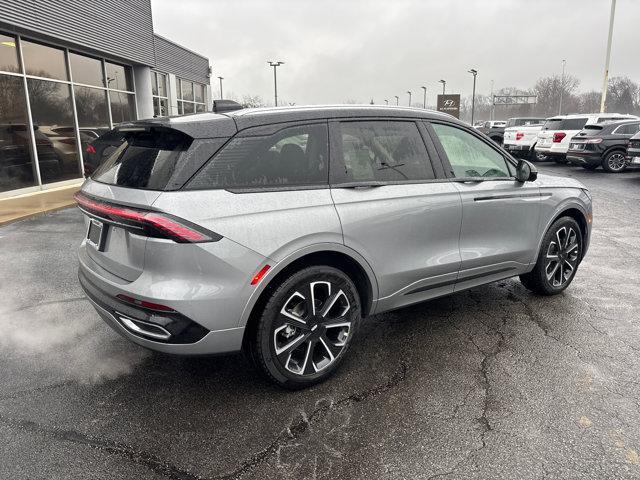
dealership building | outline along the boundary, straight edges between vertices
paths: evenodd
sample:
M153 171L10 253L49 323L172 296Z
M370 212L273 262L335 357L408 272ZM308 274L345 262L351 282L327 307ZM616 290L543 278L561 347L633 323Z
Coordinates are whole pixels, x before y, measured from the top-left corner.
M121 122L158 116L185 114L210 110L211 98L209 59L154 33L150 0L55 0L0 0L0 198L77 183L84 175L83 155L92 140Z

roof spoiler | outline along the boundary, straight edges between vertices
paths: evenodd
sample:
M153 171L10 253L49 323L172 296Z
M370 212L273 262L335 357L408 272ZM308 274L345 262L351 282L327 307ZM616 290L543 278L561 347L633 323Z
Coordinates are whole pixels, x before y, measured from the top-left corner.
M225 100L222 99L218 100L213 100L213 112L218 113L243 109L243 106L237 102L230 100Z

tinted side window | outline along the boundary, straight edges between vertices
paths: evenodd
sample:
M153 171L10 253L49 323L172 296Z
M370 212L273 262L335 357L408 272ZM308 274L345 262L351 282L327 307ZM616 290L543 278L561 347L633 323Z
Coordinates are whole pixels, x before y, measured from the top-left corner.
M360 122L343 122L339 124L339 140L342 151L343 163L340 167L341 171L336 171L334 180L338 183L342 182L381 181L385 182L400 181L413 181L426 180L435 178L425 145L417 126L414 122L391 121L364 121Z
M187 185L187 189L246 188L279 187L328 184L328 136L326 124L315 124L286 128L272 135L255 137L238 137L231 140Z
M476 177L510 177L511 173L506 161L502 155L477 137L459 128L440 124L432 124L449 160L455 177L459 178Z
M619 134L632 135L638 132L638 130L639 124L627 124L621 126L614 130L614 134Z

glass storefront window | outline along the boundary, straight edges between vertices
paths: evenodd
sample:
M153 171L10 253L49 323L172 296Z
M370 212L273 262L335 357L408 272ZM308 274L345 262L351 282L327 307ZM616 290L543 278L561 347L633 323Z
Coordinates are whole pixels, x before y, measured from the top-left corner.
M197 113L201 113L206 111L205 109L205 105L203 104L196 104L196 111Z
M205 95L204 94L204 85L198 84L194 84L195 97L195 101L203 104Z
M111 89L133 91L133 82L131 68L107 62L105 63L107 78L107 87Z
M26 103L22 78L6 75L0 75L0 192L37 185L32 156L30 152L30 139Z
M30 75L68 81L68 75L66 65L64 50L47 46L32 42L22 40L21 43L26 73Z
M20 70L17 49L17 40L13 37L0 34L0 71L4 71L18 73Z
M71 97L70 85L68 84L29 78L27 82L32 115L38 160L42 183L49 183L68 179L79 178L81 174L79 166Z
M184 80L180 80L180 84L181 86L180 90L181 96L180 98L184 100L192 101L194 100L193 93L193 83L189 81Z
M120 123L137 119L136 118L135 101L135 95L120 92L110 91L109 93L111 106L112 120L114 125Z
M73 83L78 83L103 87L104 85L102 66L101 60L70 52L69 57L73 79Z
M158 96L163 97L167 97L166 76L166 75L158 73L157 72L158 95Z

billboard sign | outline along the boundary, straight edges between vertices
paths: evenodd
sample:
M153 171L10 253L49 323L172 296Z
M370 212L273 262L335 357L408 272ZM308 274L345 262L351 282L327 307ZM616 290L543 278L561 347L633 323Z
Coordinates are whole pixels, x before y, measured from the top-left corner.
M460 94L441 94L437 96L437 111L450 114L459 119L460 113Z

